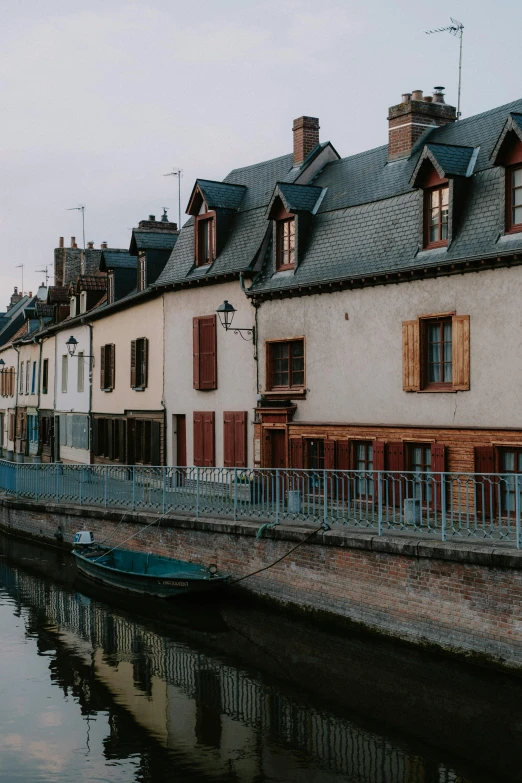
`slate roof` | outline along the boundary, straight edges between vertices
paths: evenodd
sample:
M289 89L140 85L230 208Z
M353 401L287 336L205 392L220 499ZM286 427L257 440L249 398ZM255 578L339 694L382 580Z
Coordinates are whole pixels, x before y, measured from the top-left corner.
M198 186L204 198L208 208L212 210L216 208L237 210L240 206L242 200L246 190L245 185L197 179L195 187Z
M69 295L69 291L68 287L64 286L51 286L48 290L48 302L52 304L69 304L70 299Z
M311 222L311 230L306 249L294 273L275 273L267 244L271 228L266 213L277 183L293 184L303 170L293 167L292 154L229 172L224 182L244 185L247 189L231 224L225 244L215 261L208 267L194 269L194 240L193 219L188 220L156 285L173 283L260 267L261 254L265 260L250 289L251 294L398 270L410 270L472 258L495 257L522 248L522 233L503 236L503 171L489 159L508 118L522 115L522 104L520 100L430 131L420 140L409 158L388 163L386 145L326 164L309 184L326 191ZM410 184L421 154L431 154L448 175L464 177L475 158L473 170L449 247L426 251L419 247L420 193ZM289 198L299 186L286 190Z
M105 274L101 273L89 275L80 275L77 280L76 291L79 293L83 291L105 291L107 286L107 279Z
M122 268L133 269L137 269L137 257L130 255L129 251L118 249L113 249L109 250L103 250L101 255L100 268L101 271L107 271L110 269Z
M410 181L414 185L416 185L416 179L420 169L424 162L428 160L432 163L441 178L462 177L468 177L472 175L475 163L478 156L479 148L475 147L427 143L418 159L418 161Z
M133 229L129 253L134 256L140 250L156 249L161 250L172 250L177 240L179 233L141 230Z
M280 197L287 211L292 212L297 212L302 211L311 213L318 203L320 198L323 193L323 188L311 185L293 184L278 182L268 209L278 195Z
M513 130L521 141L522 139L522 114L511 112L507 118L489 159L494 163L495 163L498 154L505 138L509 131Z
M40 301L36 301L35 306L35 312L37 316L41 318L48 317L53 317L54 313L54 309L53 305L45 303Z

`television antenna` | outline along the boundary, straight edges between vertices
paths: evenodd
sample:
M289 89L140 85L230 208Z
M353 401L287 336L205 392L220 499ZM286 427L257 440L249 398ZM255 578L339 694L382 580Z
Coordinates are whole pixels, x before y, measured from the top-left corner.
M459 37L459 66L458 89L457 121L461 116L461 112L460 108L461 104L461 80L462 58L462 50L464 25L456 19L450 17L451 25L426 31L424 32L427 34L433 34L443 32L449 32L455 37Z
M178 230L182 229L181 228L181 198L180 189L181 185L180 184L181 178L183 174L183 170L179 168L173 168L172 172L170 172L162 176L174 176L178 178Z
M45 275L45 286L48 287L48 282L49 276L48 269L50 265L45 265L43 269L34 270L38 273L46 274Z
M72 208L68 208L67 212L68 211L81 211L82 215L82 226L83 242L83 246L84 252L86 247L85 242L85 217L84 215L86 207L80 204L76 207Z
M16 266L16 268L21 268L22 272L21 271L22 280L21 293L23 297L24 293L24 268L25 264L22 263L22 264Z

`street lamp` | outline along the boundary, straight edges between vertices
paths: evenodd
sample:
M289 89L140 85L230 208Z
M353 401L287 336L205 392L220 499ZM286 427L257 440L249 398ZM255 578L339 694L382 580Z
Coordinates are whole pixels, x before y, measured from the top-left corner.
M5 365L4 359L0 358L0 368L3 368Z
M67 350L70 357L74 357L78 346L78 342L75 337L71 335L69 339L66 341L65 345L67 346ZM90 355L83 354L83 360L94 358Z
M232 330L235 334L239 334L243 340L248 341L252 340L254 347L254 357L256 354L256 333L255 326L247 328L232 327L232 322L236 309L226 299L216 310L221 324L226 331ZM243 335L244 332L246 336Z

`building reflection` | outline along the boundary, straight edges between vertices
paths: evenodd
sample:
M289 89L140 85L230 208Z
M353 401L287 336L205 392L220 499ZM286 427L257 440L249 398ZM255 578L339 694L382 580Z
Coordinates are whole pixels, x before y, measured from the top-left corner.
M254 783L270 780L303 778L303 770L314 771L316 781L348 780L357 783L466 783L466 779L437 761L427 760L386 736L365 729L326 710L306 704L250 672L149 628L88 598L9 566L5 561L0 561L0 580L26 621L27 633L35 637L40 653L54 652L50 660L50 676L64 694L74 696L85 717L102 712L108 713L110 732L103 744L106 759L120 759L140 753L140 780L157 781L171 779L173 762L185 769L185 780L192 780L189 770L197 771L198 780L207 778Z

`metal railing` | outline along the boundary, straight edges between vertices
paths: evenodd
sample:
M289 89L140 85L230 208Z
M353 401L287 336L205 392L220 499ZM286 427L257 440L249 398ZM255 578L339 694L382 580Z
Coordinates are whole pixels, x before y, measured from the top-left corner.
M277 524L289 521L348 526L362 530L374 531L378 534L404 532L434 535L444 541L451 537L471 538L522 545L521 522L522 475L379 471L343 471L325 470L123 466L107 465L21 464L0 460L0 488L10 497L116 509L143 510L164 514L171 511L196 516L215 516L233 519L253 519Z

